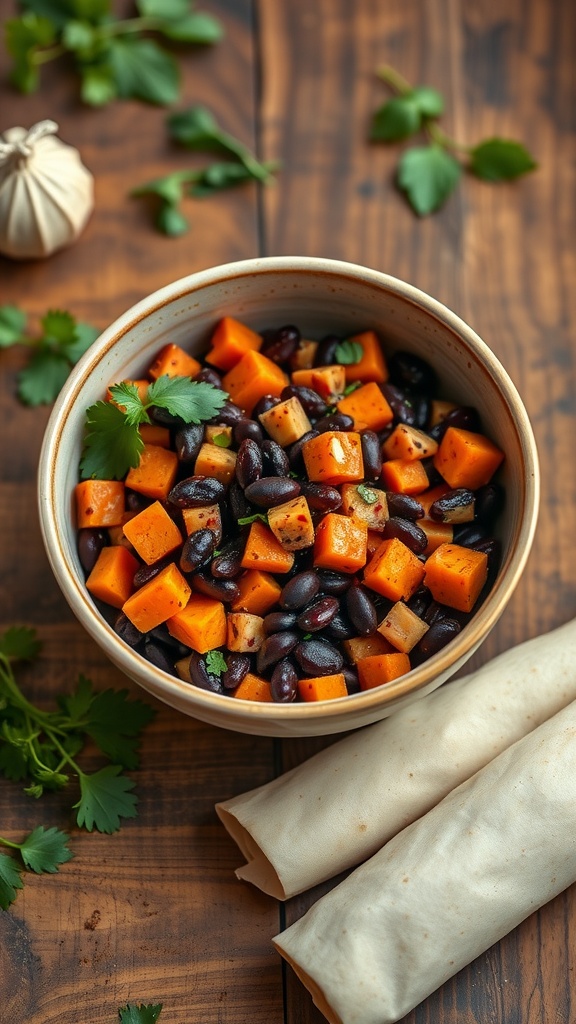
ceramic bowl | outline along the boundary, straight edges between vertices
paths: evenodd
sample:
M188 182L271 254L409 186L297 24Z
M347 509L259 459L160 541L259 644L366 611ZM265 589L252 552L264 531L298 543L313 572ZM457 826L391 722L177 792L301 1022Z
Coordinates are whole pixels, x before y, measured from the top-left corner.
M462 666L484 640L504 610L520 578L531 547L538 509L538 461L529 419L513 383L489 347L468 326L444 305L405 282L361 266L319 258L271 257L234 263L193 274L147 296L106 329L76 366L60 393L47 427L39 464L39 509L44 543L55 576L76 617L117 667L155 697L186 714L213 725L247 733L271 736L306 736L337 733L375 722L435 689ZM161 346L171 340L195 354L205 353L214 323L228 313L256 329L296 322L306 337L321 337L328 333L346 335L374 328L382 338L385 350L407 349L426 359L436 368L446 398L477 407L485 430L506 453L501 475L506 491L506 505L498 527L503 547L502 567L490 595L460 634L435 656L396 681L353 696L316 703L275 704L246 701L204 691L159 670L122 642L98 611L86 589L76 549L73 496L81 450L85 409L105 395L108 384L141 376Z

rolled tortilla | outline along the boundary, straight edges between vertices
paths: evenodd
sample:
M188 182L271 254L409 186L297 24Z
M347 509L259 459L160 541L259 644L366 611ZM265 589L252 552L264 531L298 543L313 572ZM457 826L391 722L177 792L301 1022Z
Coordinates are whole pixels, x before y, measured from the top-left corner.
M576 619L552 632L526 642L502 654L476 672L449 683L379 723L357 731L272 782L216 805L217 812L248 862L235 873L279 899L286 899L367 859L395 834L437 804L444 796L511 745L576 698Z
M318 1007L332 1024L394 1024L443 983L537 909L576 880L576 701L497 757L394 839L319 902L301 919L272 941L310 990Z

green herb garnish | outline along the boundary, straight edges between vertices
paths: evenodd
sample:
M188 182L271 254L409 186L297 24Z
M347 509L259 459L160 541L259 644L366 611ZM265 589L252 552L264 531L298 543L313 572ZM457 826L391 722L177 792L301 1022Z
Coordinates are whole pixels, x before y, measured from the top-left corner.
M99 335L99 331L91 325L77 321L68 311L50 310L40 320L42 332L39 337L31 337L26 334L27 315L15 305L0 306L0 349L22 344L30 349L28 364L18 375L18 396L23 403L33 406L54 402L73 366Z
M121 1024L155 1024L160 1014L163 1004L129 1004L119 1009L119 1017Z
M209 673L213 674L219 677L227 670L227 666L224 656L220 650L214 650L208 652L205 657L206 666Z
M228 448L231 446L232 440L231 436L228 434L223 432L215 435L212 439L212 443L219 447Z
M251 524L256 521L261 521L268 525L268 520L266 515L262 513L254 513L254 514L244 517L237 519L238 525L242 526Z
M11 849L21 862L21 865L14 856L0 854L0 908L7 910L16 897L18 889L23 888L22 872L23 868L38 874L56 872L60 864L69 861L73 856L67 844L70 837L65 833L53 827L46 829L42 826L37 826L20 844L0 836L0 845Z
M24 792L37 799L47 790L63 790L73 776L80 787L80 798L74 805L78 827L109 833L120 828L120 818L136 817L137 798L131 791L135 784L122 771L137 768L139 761L137 749L141 731L155 714L149 706L137 700L130 700L126 690L94 692L90 681L81 674L73 694L58 697L58 710L43 711L27 700L17 682L13 669L13 662L34 659L40 648L34 630L22 627L9 629L0 638L0 772L10 780L28 782ZM34 871L34 857L48 861L50 848L55 858L63 854L58 838L49 830L48 835L32 833L33 838L22 855ZM89 737L111 763L93 772L85 772L76 761ZM37 854L31 853L31 844L39 849Z
M7 19L5 26L5 45L13 60L11 82L23 93L33 93L40 87L40 66L67 54L72 57L81 81L81 99L92 106L102 106L117 98L132 98L167 106L178 100L180 77L177 59L148 35L152 32L178 43L214 44L222 37L221 26L215 18L195 10L193 0L136 0L138 16L122 19L112 16L110 0L20 0L21 17Z
M373 116L370 137L373 142L399 142L423 131L428 140L426 145L407 149L400 158L397 173L397 182L412 208L418 215L425 216L440 208L459 182L463 169L486 181L510 181L537 168L537 163L522 144L512 140L497 138L486 140L474 146L467 146L446 135L439 127L438 120L444 111L444 99L437 90L427 87L413 87L390 66L382 66L376 74L397 94L378 109Z
M335 350L335 358L336 362L342 365L353 365L360 362L364 354L363 346L358 342L351 340L344 340L338 344Z
M162 408L186 422L198 424L213 418L225 403L228 397L227 393L204 381L193 381L188 377L163 375L147 387L146 400L142 401L134 384L120 383L111 387L110 392L113 402L99 401L87 409L84 448L80 464L82 478L122 479L130 468L138 466L144 445L138 428L141 423L151 423L148 411L152 406Z
M375 504L378 500L379 495L377 491L363 483L362 483L357 486L357 491L360 497L368 504Z

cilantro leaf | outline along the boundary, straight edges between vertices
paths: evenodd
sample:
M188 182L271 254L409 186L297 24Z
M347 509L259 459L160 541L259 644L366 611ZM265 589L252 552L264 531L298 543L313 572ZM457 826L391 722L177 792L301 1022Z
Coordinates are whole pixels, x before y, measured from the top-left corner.
M208 651L205 657L206 665L208 672L219 677L225 672L227 668L226 661L223 654L218 650Z
M37 826L18 847L25 866L36 873L55 873L58 869L58 865L72 859L73 855L67 845L68 835L54 827L46 829L42 826Z
M228 448L231 446L231 436L224 432L212 436L212 443L219 447Z
M375 504L378 499L378 491L369 487L365 484L362 483L357 486L357 491L360 497L368 504Z
M110 386L110 394L113 400L121 408L126 420L131 426L150 422L148 414L140 398L137 387L131 383L122 382L122 383Z
M160 1014L163 1004L128 1004L118 1010L121 1024L155 1024Z
M350 340L345 340L338 344L335 350L335 358L338 363L342 365L353 365L358 363L363 358L364 352L363 346L358 342Z
M398 184L405 193L411 206L419 215L424 216L440 208L458 183L461 173L461 167L457 160L438 144L434 143L428 146L412 148L406 151L401 158L398 170Z
M418 86L413 89L410 94L410 98L417 107L423 117L430 118L437 118L441 116L444 111L444 100L442 95L436 89L425 86Z
M417 105L410 96L399 96L388 101L376 111L373 117L370 137L372 141L383 141L387 142L398 141L405 139L417 132L421 125L421 111Z
M0 906L3 910L7 910L10 905L15 899L17 894L17 890L23 888L23 883L19 869L12 857L4 854L0 854Z
M265 513L255 513L254 514L244 517L239 518L237 521L238 525L249 525L256 521L261 521L268 525L268 519Z
M11 82L24 93L31 93L37 89L39 82L39 75L38 68L34 61L35 53L39 48L49 46L55 41L56 33L53 25L49 19L32 12L25 13L19 18L7 19L5 23L5 37L7 50L14 60L14 65L10 75Z
M213 418L226 402L229 395L224 391L204 381L192 381L189 377L177 376L171 377L164 375L156 379L149 387L147 397L150 404L164 408L174 416L179 416L188 423L199 423Z
M197 176L189 191L192 196L199 198L203 198L221 190L239 185L254 179L254 173L243 164L228 162L214 162L202 170ZM275 170L277 165L271 162L261 164L270 173Z
M77 823L79 827L84 827L89 831L95 830L109 834L118 830L120 826L120 818L132 818L136 816L137 797L129 791L134 788L134 781L120 774L122 770L120 765L109 765L90 775L81 772L79 777L81 796L79 801L73 806L77 811Z
M76 321L69 312L58 310L49 310L41 319L41 324L44 334L44 340L48 343L52 342L59 346L66 346L74 341L76 337L75 329L76 325Z
M75 337L71 342L67 343L66 350L66 354L71 363L75 364L94 342L100 334L99 330L91 325L83 322L77 322L75 326Z
M85 479L93 477L101 479L122 479L129 468L138 466L144 445L137 426L128 423L124 414L117 406L110 402L99 401L88 409L86 415L86 431L84 441L84 449L80 463L81 476Z
M32 406L43 404L49 404L55 400L70 372L70 364L65 355L59 352L51 352L43 349L39 349L33 352L27 365L18 375L18 396L23 403Z
M232 155L243 164L253 178L266 183L272 179L269 168L256 159L245 145L233 136L220 128L212 114L204 107L197 105L169 116L167 121L169 133L173 139L193 150L210 150L223 151Z
M154 40L127 37L110 39L109 61L119 96L123 98L137 98L153 104L170 105L178 99L180 78L178 65L172 55L163 50Z
M4 305L0 307L0 348L6 348L20 342L26 325L26 314L14 305Z
M107 63L102 62L95 65L91 64L87 65L83 64L80 66L81 82L81 98L86 104L96 107L103 106L117 98L118 93L113 70Z
M156 219L156 226L160 232L170 237L178 237L188 232L189 228L189 222L176 206L164 204L158 212Z
M498 138L492 138L481 143L472 149L470 153L470 168L476 176L488 181L494 181L512 180L537 168L537 164L524 146L517 142Z
M155 717L155 712L149 705L138 700L130 700L126 690L118 691L109 689L96 694L93 698L87 713L86 731L94 740L102 752L114 763L130 769L137 768L139 761L136 751L139 740L139 735L142 730Z
M94 692L90 680L81 673L75 691L69 695L60 695L58 698L58 703L60 707L66 714L71 724L75 725L79 723L87 714L94 698Z
M173 172L164 176L150 181L132 190L130 194L135 197L147 195L154 195L171 205L177 205L183 198L184 185L189 182L195 180L198 176L198 172L193 172L185 170Z
M41 646L34 629L26 627L11 627L4 632L0 637L0 653L7 658L17 660L33 660L39 653Z

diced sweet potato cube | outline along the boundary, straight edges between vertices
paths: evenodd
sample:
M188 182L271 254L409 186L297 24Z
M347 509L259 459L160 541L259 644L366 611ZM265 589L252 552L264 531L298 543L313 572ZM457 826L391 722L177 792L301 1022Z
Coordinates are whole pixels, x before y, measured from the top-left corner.
M153 499L165 500L175 480L178 467L178 458L175 452L158 446L145 444L141 453L139 466L130 469L125 479L125 483L127 487Z
M382 542L370 561L366 566L364 573L364 580L365 584L383 596L395 601L402 599L408 600L423 580L425 571L424 565L412 551L401 541L396 538L392 538Z
M388 683L410 671L411 667L408 655L401 652L395 652L371 656L361 659L357 663L357 667L361 690L367 690Z
M231 604L232 611L245 611L262 617L278 602L282 588L273 575L269 573L251 569L235 580L239 590L239 596Z
M298 682L298 691L301 699L308 702L335 699L347 696L347 689L344 676L342 673L332 675L300 679Z
M242 681L239 685L233 692L232 696L235 698L260 702L272 702L273 699L271 694L269 682L253 673L249 672L244 677Z
M187 535L189 535L201 529L209 529L215 534L217 546L221 541L222 537L222 524L220 507L217 503L212 505L182 510L182 515Z
M452 488L464 487L475 490L488 483L504 459L504 453L489 439L481 434L449 426L442 439L434 460L434 466Z
M451 523L436 522L426 518L418 520L418 524L427 536L428 543L423 553L427 556L443 543L452 543L453 539L453 527Z
M93 597L116 608L121 608L133 591L133 581L134 575L139 566L137 559L123 545L115 545L102 548L97 560L86 581L86 587Z
M382 430L391 423L394 417L393 412L377 383L370 382L358 388L337 402L337 407L340 412L352 417L354 421L354 429L359 431L368 429L377 432Z
M417 460L395 459L384 462L382 468L382 479L387 489L395 492L411 495L418 495L429 487L429 480L421 461Z
M165 375L172 377L177 376L195 377L201 370L201 363L175 343L168 343L161 350L147 372L153 380Z
M203 443L198 454L194 467L194 474L202 476L213 477L225 485L229 483L235 475L236 459L236 453L225 448L209 443Z
M315 538L314 527L309 507L305 497L301 495L296 498L268 510L268 525L281 545L288 551L300 550L312 546Z
M303 445L302 452L308 479L313 482L319 482L335 486L343 483L363 481L364 477L364 469L361 446L360 436L357 432L327 431L311 439Z
M364 566L366 562L367 527L361 520L335 513L327 513L317 526L314 548L314 566L349 573L353 573Z
M156 501L128 520L124 525L123 532L143 560L149 565L175 550L182 542L182 536L178 527L160 503Z
M298 347L290 360L291 371L302 369L309 369L313 367L315 357L318 346L318 342L304 339L301 339Z
M259 399L268 394L279 397L282 390L288 383L288 377L275 363L259 352L254 350L248 350L236 364L223 378L222 382L224 390L228 392L232 400L250 415L254 406Z
M343 365L338 364L307 369L294 370L292 374L292 385L310 388L318 393L325 399L331 399L342 394L346 385L346 373Z
M250 527L250 532L245 547L242 563L242 567L246 569L258 569L265 572L280 573L286 573L291 569L294 562L294 555L284 549L272 532L265 524L256 520Z
M219 447L228 448L232 445L233 435L232 426L221 424L206 424L204 439L206 443L215 444ZM218 438L217 442L214 438Z
M191 588L175 564L171 563L156 576L133 593L122 606L122 611L141 632L145 633L171 618L178 611L184 608L190 598Z
M77 527L80 529L88 527L101 528L122 524L125 507L125 487L122 481L89 479L80 482L75 487L75 498L77 517Z
M167 619L166 624L171 635L184 644L201 654L222 646L226 643L227 630L226 621L226 614L223 603L217 600L193 593L185 607Z
M429 625L420 618L403 602L399 601L390 610L378 627L378 632L395 648L403 653L408 654L429 629Z
M260 648L265 638L263 626L263 619L258 615L245 612L230 612L227 616L227 634L226 645L230 651L245 653L256 653Z
M367 637L355 637L342 641L342 647L348 659L352 664L356 664L360 659L379 654L390 653L395 650L392 646L379 632Z
M156 424L151 424L143 423L139 425L139 433L144 443L168 449L171 441L170 434L170 430L166 427Z
M259 416L260 422L272 439L282 446L286 447L296 441L306 433L312 429L310 421L297 397L293 396L268 410Z
M359 485L355 484L343 484L340 489L342 500L341 510L343 514L356 517L365 522L369 530L383 531L389 517L386 494L383 490L373 487L368 484Z
M226 316L219 321L214 331L211 339L212 349L206 356L207 361L223 371L227 371L237 364L245 353L249 350L259 350L262 344L262 337L243 323L231 317Z
M437 442L422 431L412 426L401 423L394 428L392 434L384 441L383 449L387 459L397 459L416 460L423 459L436 453L438 446Z
M388 369L379 339L375 332L370 330L353 336L350 340L359 343L364 351L361 360L357 363L345 366L346 380L348 384L357 381L383 383L389 378Z
M427 559L425 567L425 582L436 601L463 612L471 612L486 582L488 561L486 553L459 545L446 543L440 545Z

